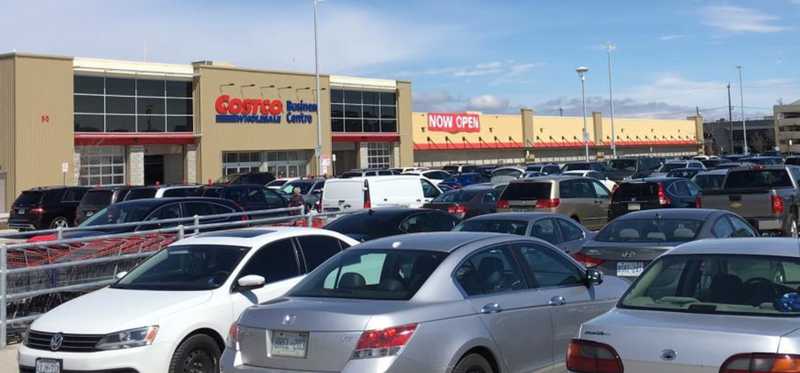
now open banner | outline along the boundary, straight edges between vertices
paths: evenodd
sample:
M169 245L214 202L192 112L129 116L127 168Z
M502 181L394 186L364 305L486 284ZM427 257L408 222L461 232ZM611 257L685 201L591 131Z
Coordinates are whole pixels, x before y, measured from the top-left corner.
M460 113L428 113L428 131L437 132L447 132L451 133L468 132L480 132L480 114Z

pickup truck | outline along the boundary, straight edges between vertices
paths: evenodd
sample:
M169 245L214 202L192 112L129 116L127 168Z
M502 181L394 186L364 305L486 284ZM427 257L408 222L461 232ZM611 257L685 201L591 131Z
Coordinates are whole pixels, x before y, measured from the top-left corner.
M720 209L731 211L743 217L763 234L798 237L798 211L800 207L800 167L794 166L756 166L731 169L722 183L722 188L718 190L705 190L701 198L702 208Z

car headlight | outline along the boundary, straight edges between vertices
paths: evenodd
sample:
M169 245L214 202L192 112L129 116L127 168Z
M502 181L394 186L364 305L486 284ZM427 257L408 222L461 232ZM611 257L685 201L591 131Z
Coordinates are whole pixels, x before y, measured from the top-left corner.
M109 334L105 336L96 344L95 348L99 350L111 350L132 348L151 345L154 341L158 332L159 328L158 326L151 326L149 327L145 327L121 331Z

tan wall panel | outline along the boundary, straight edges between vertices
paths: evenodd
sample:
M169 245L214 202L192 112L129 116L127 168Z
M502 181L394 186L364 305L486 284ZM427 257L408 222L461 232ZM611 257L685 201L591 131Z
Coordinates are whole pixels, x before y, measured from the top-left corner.
M0 172L5 172L6 176L6 185L3 193L5 194L3 211L9 211L10 206L16 196L16 192L13 186L15 181L14 172L15 171L13 158L14 146L14 131L13 127L14 119L14 57L0 59Z
M69 168L66 177L66 184L74 184L74 137L73 98L73 66L72 59L28 56L17 56L15 70L16 104L15 117L15 166L17 171L15 177L16 193L35 186L58 185L63 184L62 162L68 162ZM49 122L42 119L43 115L49 118Z
M615 127L618 141L643 141L656 139L659 140L697 140L696 125L694 120L669 120L651 119L615 118ZM610 123L610 119L603 122L603 129L607 142L610 142L610 136L611 132Z
M222 151L298 150L314 150L317 140L316 113L308 113L314 118L312 124L289 124L284 111L280 124L234 123L216 123L216 112L214 104L217 97L223 94L241 98L263 98L278 99L284 102L288 100L307 103L316 102L314 75L263 72L204 66L198 66L199 82L195 91L195 124L202 136L200 141L199 156L200 172L197 180L219 179L222 172ZM323 140L322 154L330 156L331 143L330 138L330 92L328 76L321 76L321 101ZM309 168L310 172L315 172L316 161L312 160ZM274 85L276 88L260 88ZM252 84L256 85L253 87L243 87ZM293 88L277 89L289 86ZM298 90L307 87L311 89Z
M522 144L523 140L522 118L521 115L480 115L480 132L466 133L431 132L427 130L427 113L413 113L413 142L417 144L429 144L428 137L432 143L441 144L448 143L447 139L457 144L464 144L463 138L466 138L467 142L474 144L481 143L480 139L487 143L502 142L508 142L513 141Z
M400 136L399 151L400 164L394 166L401 167L407 167L412 166L414 162L412 118L412 114L411 109L412 105L411 82L398 82L397 85L397 121L398 131Z
M536 142L582 142L583 121L583 117L565 117L535 116L534 121ZM594 138L594 133L592 117L587 115L587 126L590 140Z

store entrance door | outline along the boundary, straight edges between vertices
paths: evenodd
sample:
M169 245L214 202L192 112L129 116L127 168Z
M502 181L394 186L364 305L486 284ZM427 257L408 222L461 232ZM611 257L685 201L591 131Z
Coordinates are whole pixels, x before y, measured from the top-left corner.
M163 184L165 179L164 174L165 166L164 155L146 155L144 158L144 177L145 185L153 185L157 183Z
M333 151L336 160L334 166L334 175L340 175L347 171L358 168L358 152L355 150L343 150L339 151Z

